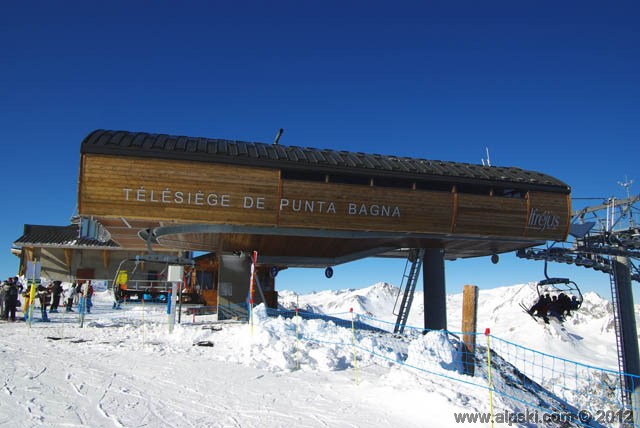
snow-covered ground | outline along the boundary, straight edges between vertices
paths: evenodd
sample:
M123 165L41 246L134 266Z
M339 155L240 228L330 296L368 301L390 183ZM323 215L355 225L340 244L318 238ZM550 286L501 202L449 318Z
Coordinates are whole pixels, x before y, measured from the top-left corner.
M561 335L552 327L542 325L524 313L518 303L530 307L537 299L536 283L528 283L479 291L477 330L481 333L490 328L492 334L506 340L552 355L600 367L617 370L617 361L612 306L610 302L593 292L585 293L582 308L564 323L565 331ZM294 308L297 303L301 309L329 314L347 312L352 307L355 312L369 315L395 324L397 317L392 314L399 288L385 283L379 283L367 288L320 292L299 296L295 293L284 291L279 294L280 303L287 308ZM462 293L447 296L447 321L449 331L461 332ZM421 328L424 324L423 292L416 292L407 325ZM640 320L640 305L636 305L636 321Z
M351 331L320 320L300 320L267 317L258 309L253 327L233 321L215 322L215 317L182 315L182 322L169 333L164 305L129 304L119 311L111 309L111 297L105 292L94 296L94 308L81 329L76 313L52 314L50 323L41 323L37 309L32 323L0 323L0 426L183 427L382 427L456 426L454 412L489 412L488 390L444 377L420 373L361 352L355 368L352 347L335 345L351 343ZM495 335L544 352L599 366L617 368L609 303L594 295L586 295L582 311L566 324L566 334L560 335L530 318L517 304L536 295L529 284L480 291L478 330L490 327ZM332 314L352 310L359 313L394 322L392 311L398 289L387 284L377 284L366 289L321 292L302 296L282 291L280 304L290 308L297 300L301 308ZM446 337L435 332L408 344L408 362L428 351L434 342L442 349L448 345ZM448 296L449 330L460 330L461 295ZM409 325L422 326L422 296L416 296ZM494 409L514 410L514 404L495 395ZM443 368L451 368L451 356L441 352L437 355ZM312 342L296 339L296 332L317 339Z

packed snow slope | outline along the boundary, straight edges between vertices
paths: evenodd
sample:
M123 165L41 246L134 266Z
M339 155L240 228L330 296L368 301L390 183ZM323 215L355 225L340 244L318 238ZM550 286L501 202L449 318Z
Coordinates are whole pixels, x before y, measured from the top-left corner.
M353 332L326 321L266 317L263 308L257 309L254 326L235 322L217 322L214 316L183 316L170 334L164 305L129 304L119 311L111 308L111 297L106 293L96 293L93 312L87 315L82 329L76 313L50 314L51 322L42 323L37 309L32 322L0 322L0 371L3 380L0 389L0 426L183 427L401 427L456 426L454 412L488 412L488 390L447 378L414 371L360 352L356 370L350 345ZM592 364L614 366L616 349L605 345L612 340L610 309L604 300L589 294L581 310L562 335L533 320L518 307L517 302L534 296L529 284L480 291L478 328L491 327L494 334L543 351ZM387 284L377 284L366 289L331 291L300 296L281 291L281 304L287 308L298 301L301 308L330 313L353 311L394 322L392 311L398 289ZM407 362L431 353L437 365L455 378L455 346L446 335L434 332L407 344ZM448 297L450 330L459 330L461 294ZM409 323L420 327L422 318L422 296L416 296ZM494 409L514 410L514 404L494 396ZM301 334L321 339L311 342L295 339L298 328ZM544 389L538 395L548 401ZM440 353L430 352L437 345ZM377 346L374 338L368 344Z

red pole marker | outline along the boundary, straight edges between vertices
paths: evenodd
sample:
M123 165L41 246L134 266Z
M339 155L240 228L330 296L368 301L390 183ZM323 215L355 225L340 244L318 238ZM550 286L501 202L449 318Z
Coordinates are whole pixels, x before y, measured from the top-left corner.
M352 313L353 312L353 308L350 308L349 312Z
M487 336L490 335L490 328L486 328L485 331L485 333L483 333Z

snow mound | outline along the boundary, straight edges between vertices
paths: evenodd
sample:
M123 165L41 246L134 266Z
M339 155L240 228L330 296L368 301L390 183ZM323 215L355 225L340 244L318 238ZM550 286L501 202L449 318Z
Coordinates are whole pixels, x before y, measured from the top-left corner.
M442 331L432 331L411 341L408 348L408 356L405 364L419 367L424 366L426 360L441 368L449 371L462 373L462 356L459 350L459 341L451 339L447 333Z

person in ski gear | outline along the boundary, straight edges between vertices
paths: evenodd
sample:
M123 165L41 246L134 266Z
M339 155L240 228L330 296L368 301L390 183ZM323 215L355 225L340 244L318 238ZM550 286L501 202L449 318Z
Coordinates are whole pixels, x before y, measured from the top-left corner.
M73 284L75 285L75 289L74 302L77 306L78 305L81 297L83 297L82 294L82 289L83 283L79 283L77 284Z
M4 287L7 283L7 281L3 281L0 285L0 316L3 316L4 314L4 310L5 294Z
M91 309L93 305L92 302L92 297L94 293L94 290L92 285L91 280L89 280L86 294L85 298L86 302L87 313L91 313Z
M564 293L560 293L558 297L557 305L556 310L559 314L559 319L564 319L566 315L569 315L572 306L572 302L568 295Z
M562 300L561 296L563 296L562 292L559 296L554 295L552 298L551 302L548 307L548 316L552 316L561 321L562 319Z
M20 295L23 291L23 287L24 288L22 283L20 282L19 277L15 276L13 278L14 283L15 283L19 293Z
M42 322L48 322L49 320L47 314L46 306L48 305L49 299L49 291L47 287L45 287L41 284L39 284L36 289L36 294L39 300L40 307L41 311L41 318Z
M11 321L15 321L15 316L16 308L18 297L18 289L12 278L9 278L3 287L5 297L3 319L6 320L11 319Z
M66 308L66 312L73 312L73 308L72 310L74 298L76 294L76 284L74 283L67 289L66 294L67 301Z
M569 307L567 311L567 316L569 316L571 315L571 311L574 311L578 309L580 305L580 303L575 295L573 297L572 295L570 302L568 303Z
M51 288L52 298L52 302L50 310L50 313L57 313L60 301L61 296L64 291L60 281L55 280Z
M529 309L529 314L533 316L537 316L542 317L546 324L548 321L547 315L552 300L549 294L544 294L546 295L541 296L537 302Z
M112 308L115 309L121 309L121 303L123 302L124 298L124 290L122 284L117 284L117 285L114 289L114 302Z

